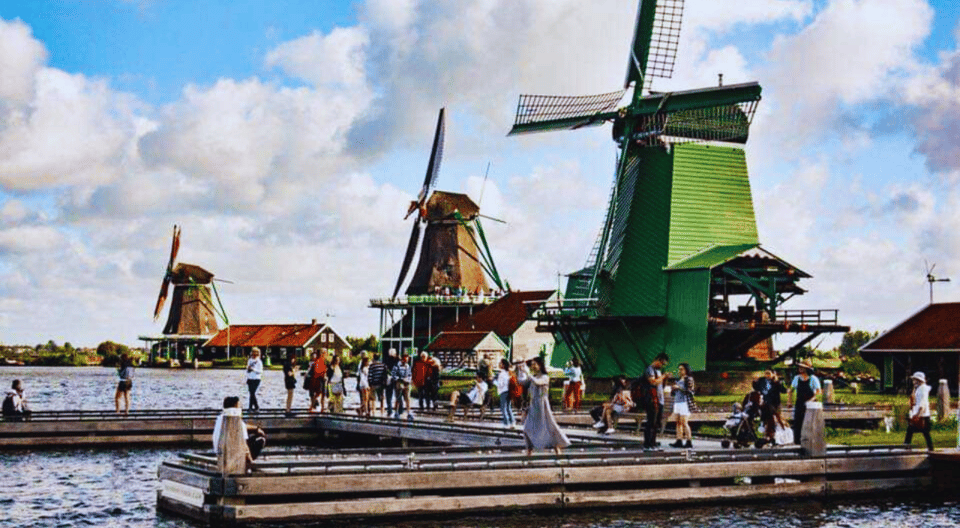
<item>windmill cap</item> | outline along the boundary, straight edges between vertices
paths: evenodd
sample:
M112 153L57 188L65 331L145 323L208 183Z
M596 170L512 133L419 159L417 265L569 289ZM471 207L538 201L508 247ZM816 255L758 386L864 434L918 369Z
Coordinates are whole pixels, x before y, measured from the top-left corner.
M914 373L911 377L918 380L922 383L926 383L925 373L919 371Z

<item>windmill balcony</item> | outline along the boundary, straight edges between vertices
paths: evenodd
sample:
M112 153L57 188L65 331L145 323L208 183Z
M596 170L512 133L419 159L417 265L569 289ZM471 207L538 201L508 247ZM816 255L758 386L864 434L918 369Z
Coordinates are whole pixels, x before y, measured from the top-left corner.
M490 295L472 295L468 294L460 295L412 295L404 297L390 298L376 298L370 300L370 306L376 308L393 308L411 306L427 306L448 305L452 306L475 305L484 305L492 303L503 295L492 291Z
M767 327L772 326L780 326L788 330L802 330L808 327L838 326L838 309L818 309L784 310L776 311L772 319L764 311L755 311L750 305L728 313L712 313L710 319L711 323L722 326L744 328L748 327L753 328L759 325Z

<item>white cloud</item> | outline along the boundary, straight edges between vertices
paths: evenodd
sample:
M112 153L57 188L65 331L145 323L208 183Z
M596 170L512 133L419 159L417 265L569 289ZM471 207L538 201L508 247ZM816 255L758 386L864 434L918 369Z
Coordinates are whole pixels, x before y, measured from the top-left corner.
M23 105L28 103L33 99L36 74L46 62L48 54L46 48L37 40L33 38L31 28L19 20L7 21L0 19L0 110L7 105ZM4 124L0 123L0 129Z
M359 27L351 28L335 28L327 36L315 31L308 36L283 43L267 54L265 62L270 67L280 67L289 75L308 81L313 85L353 90L364 89L367 81L364 69L366 59L365 52L369 39L364 29Z

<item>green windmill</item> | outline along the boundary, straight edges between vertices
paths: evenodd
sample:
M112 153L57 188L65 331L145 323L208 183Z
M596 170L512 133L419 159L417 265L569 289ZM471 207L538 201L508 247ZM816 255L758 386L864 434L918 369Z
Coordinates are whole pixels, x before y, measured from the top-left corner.
M783 301L805 292L796 282L810 276L760 247L744 152L753 115L762 93L758 82L672 92L650 92L651 79L671 77L678 45L684 0L641 0L623 90L604 94L581 97L521 95L511 135L556 130L568 130L610 122L619 157L605 220L584 268L569 275L564 300L536 313L541 329L555 333L595 376L636 375L660 352L667 352L674 363L688 362L694 371L777 357L768 344L775 333L790 332L809 334L787 352L791 353L822 333L848 330L837 324L837 310L781 310ZM617 107L632 87L627 106Z

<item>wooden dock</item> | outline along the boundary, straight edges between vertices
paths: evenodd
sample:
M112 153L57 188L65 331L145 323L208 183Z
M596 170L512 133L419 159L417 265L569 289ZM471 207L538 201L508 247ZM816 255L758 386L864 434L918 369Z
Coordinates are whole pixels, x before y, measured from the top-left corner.
M119 415L110 411L50 411L34 413L28 422L0 421L0 449L13 449L47 447L109 447L175 445L206 446L211 445L213 428L220 409L199 409L195 410L149 410L133 411L128 415ZM372 417L366 418L351 414L313 413L302 411L287 414L281 408L244 414L245 422L263 427L271 444L294 444L314 445L335 441L365 438L375 443L391 439L403 445L414 444L454 445L482 447L520 447L524 444L520 431L504 428L492 423L448 423L437 417L417 417L414 421ZM598 437L592 429L568 432L574 444L588 445L631 444L639 439L614 439Z
M269 455L249 474L221 476L212 454L183 454L159 467L158 508L209 523L239 523L308 521L359 516L366 517L501 511L512 509L564 510L574 508L657 505L728 500L751 500L793 497L823 497L908 490L913 491L932 489L929 454L902 447L831 448L823 457L802 456L798 449L772 449L759 451L649 452L621 447L586 447L567 450L561 455L539 454L529 457L518 451L498 449L376 451L282 455Z

